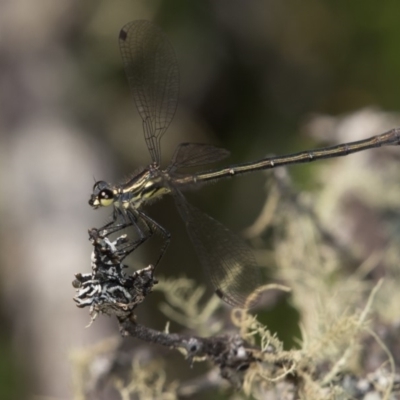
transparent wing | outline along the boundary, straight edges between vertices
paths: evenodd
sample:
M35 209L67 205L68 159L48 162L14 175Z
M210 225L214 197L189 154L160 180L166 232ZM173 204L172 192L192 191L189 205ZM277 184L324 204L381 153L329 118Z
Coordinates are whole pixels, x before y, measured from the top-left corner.
M230 152L227 150L206 144L188 143L181 143L176 149L170 165L167 171L173 172L183 168L185 168L205 165L219 161L229 156Z
M147 21L140 20L128 23L121 30L119 36L119 43L124 67L137 109L143 121L143 129L146 143L154 163L160 164L161 157L160 140L170 124L176 111L179 93L179 74L177 61L174 51L165 34L153 24Z
M187 202L183 195L178 191L174 191L174 196L178 210L186 224L187 229L206 274L209 278L215 289L216 294L226 302L233 306L243 307L246 303L247 297L260 285L260 270L257 266L251 249L246 245L242 239L220 223Z

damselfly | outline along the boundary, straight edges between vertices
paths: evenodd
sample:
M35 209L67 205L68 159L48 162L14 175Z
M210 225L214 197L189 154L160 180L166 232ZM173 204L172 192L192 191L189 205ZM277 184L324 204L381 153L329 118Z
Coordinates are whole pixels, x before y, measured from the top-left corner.
M367 139L314 150L281 156L265 158L257 161L196 173L186 173L181 171L187 168L198 167L219 161L228 156L229 151L206 144L183 143L179 145L168 167L164 169L160 168L161 156L161 139L169 126L176 110L179 91L179 77L178 66L174 51L164 33L151 23L146 21L133 21L124 26L120 32L119 41L124 67L137 109L143 122L143 133L152 161L149 166L141 169L134 177L124 184L114 185L101 181L95 182L89 203L92 207L113 206L113 221L102 228L107 230L107 234L132 225L136 227L139 237L136 247L146 240L155 232L161 233L165 240L156 264L160 261L170 241L170 235L164 228L142 211L142 206L154 199L168 193L173 195L178 210L186 225L189 236L193 243L201 263L212 283L218 296L231 305L243 306L249 294L256 288L260 281L260 273L251 250L242 239L220 223L187 202L180 190L205 183L246 173L299 163L305 163L325 158L338 157L376 147L400 144L400 128Z

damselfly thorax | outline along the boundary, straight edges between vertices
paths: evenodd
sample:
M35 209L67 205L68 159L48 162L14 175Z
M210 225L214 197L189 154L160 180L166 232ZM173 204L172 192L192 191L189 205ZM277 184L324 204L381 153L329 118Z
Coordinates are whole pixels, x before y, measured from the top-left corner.
M166 171L162 171L156 166L150 165L149 168L144 169L135 175L124 184L116 185L112 185L103 181L97 181L94 185L92 194L89 203L94 208L111 206L112 205L117 208L124 209L132 208L133 209L138 209L144 204L157 199L171 191L168 184L169 177Z

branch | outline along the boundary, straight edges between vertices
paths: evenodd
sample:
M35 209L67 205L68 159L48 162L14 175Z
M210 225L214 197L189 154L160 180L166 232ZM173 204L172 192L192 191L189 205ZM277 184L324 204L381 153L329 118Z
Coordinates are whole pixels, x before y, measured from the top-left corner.
M130 336L149 342L176 349L183 349L191 364L197 359L208 359L218 366L222 377L229 380L235 387L239 388L243 381L243 373L249 368L250 364L259 361L256 355L260 349L252 348L238 335L224 335L206 338L158 331L144 326L137 323L134 311L150 292L157 282L154 277L154 269L151 265L130 275L125 274L127 266L123 264L123 260L135 247L135 243L128 240L126 235L122 235L112 242L105 236L100 235L99 231L92 229L89 233L89 238L94 248L92 254L92 274L76 274L73 286L78 290L74 300L79 308L89 307L93 322L99 313L117 316L119 322L121 335L125 337Z

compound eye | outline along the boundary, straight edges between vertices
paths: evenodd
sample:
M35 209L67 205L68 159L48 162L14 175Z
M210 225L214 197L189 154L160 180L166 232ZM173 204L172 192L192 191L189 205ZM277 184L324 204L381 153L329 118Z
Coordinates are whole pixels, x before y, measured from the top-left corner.
M93 187L93 192L99 192L108 187L108 184L104 181L96 181Z
M114 194L112 190L108 189L104 189L102 190L101 190L98 196L100 203L103 206L108 206L112 204L113 202Z

